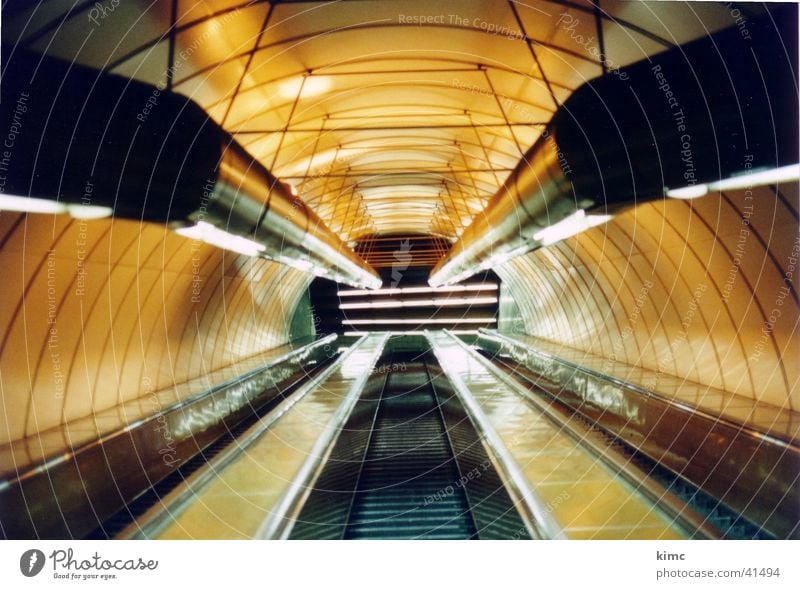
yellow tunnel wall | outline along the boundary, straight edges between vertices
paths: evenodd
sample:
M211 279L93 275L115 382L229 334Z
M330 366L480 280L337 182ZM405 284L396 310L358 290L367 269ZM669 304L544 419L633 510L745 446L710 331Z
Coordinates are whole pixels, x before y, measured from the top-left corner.
M292 314L311 278L308 274L265 260L245 257L178 236L163 226L122 220L75 220L65 216L1 213L0 218L0 266L3 275L0 302L0 443L13 441L194 378L288 342Z
M800 408L797 285L797 263L800 240L797 231L797 184L786 185L777 190L767 187L713 194L691 201L666 200L641 205L616 216L611 222L505 263L496 270L516 300L527 333L599 357L669 375L795 410Z

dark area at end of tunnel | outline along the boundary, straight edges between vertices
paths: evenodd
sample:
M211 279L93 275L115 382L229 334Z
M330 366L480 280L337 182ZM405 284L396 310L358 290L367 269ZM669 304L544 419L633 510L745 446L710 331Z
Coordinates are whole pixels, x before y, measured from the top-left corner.
M351 334L369 331L418 332L427 329L444 329L473 332L482 327L494 327L498 318L498 306L500 279L492 270L480 272L448 291L435 291L429 287L428 280L434 264L449 247L446 240L428 235L414 234L401 234L366 239L356 244L355 250L375 268L383 282L381 289L370 291L353 289L324 278L316 278L309 287L312 321L317 334Z

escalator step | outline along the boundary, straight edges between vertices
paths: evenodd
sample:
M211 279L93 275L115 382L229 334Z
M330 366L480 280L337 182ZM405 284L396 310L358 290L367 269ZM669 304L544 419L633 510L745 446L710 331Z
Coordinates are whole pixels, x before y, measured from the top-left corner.
M417 388L402 395L404 379L390 375L386 391L379 407L374 428L361 473L345 536L354 539L469 539L476 534L463 490L457 486L459 475L430 384L423 378L414 379Z

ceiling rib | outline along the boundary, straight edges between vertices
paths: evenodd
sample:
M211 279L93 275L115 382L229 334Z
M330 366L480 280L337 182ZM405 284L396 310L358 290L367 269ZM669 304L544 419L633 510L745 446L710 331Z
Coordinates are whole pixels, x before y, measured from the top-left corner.
M251 51L248 52L247 59L242 76L238 80L224 116L221 123L224 127L227 122L228 118L241 89L242 84L250 69L252 62L267 28L272 15L275 5L271 4L266 13L255 42Z

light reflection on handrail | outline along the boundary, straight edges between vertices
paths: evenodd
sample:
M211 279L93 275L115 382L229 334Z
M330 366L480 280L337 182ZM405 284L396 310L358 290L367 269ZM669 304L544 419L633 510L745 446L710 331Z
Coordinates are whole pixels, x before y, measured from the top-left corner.
M172 523L179 514L191 504L191 499L197 495L203 487L216 478L221 471L232 463L257 441L297 403L323 383L333 372L339 369L347 357L360 345L369 338L364 336L344 352L339 358L320 373L310 379L252 427L225 450L207 462L205 467L195 472L165 497L152 509L139 518L117 536L121 539L156 538L165 527Z
M673 519L678 520L689 536L710 539L720 539L724 536L717 527L673 495L659 483L648 477L646 473L636 469L629 461L609 451L609 447L599 443L571 421L562 417L534 394L488 360L467 347L464 343L459 341L471 356L501 382L547 417L559 430L590 451L615 473L628 481L635 489L668 513Z
M773 444L792 452L798 452L797 446L766 432L754 429L747 424L734 421L721 414L717 414L705 411L700 407L685 403L678 399L668 397L658 392L619 378L609 375L538 349L534 348L497 331L479 327L477 345L487 352L492 353L485 345L481 345L481 340L494 343L507 353L509 357L531 369L521 356L520 350L543 359L551 363L560 364L578 372L608 383L622 390L628 390L637 394L656 399L665 404L695 417L732 427L740 430L737 435L748 436L764 443ZM570 389L562 382L557 382L565 388Z
M447 352L436 338L446 337L458 345L465 346L459 339L445 330L443 335L428 332L426 336L437 359L477 429L492 459L510 494L517 499L516 504L521 517L532 537L538 539L567 539L565 532L548 511L546 503L530 486L520 467L512 456L467 386L450 364L455 358L448 358Z
M340 364L342 377L346 379L354 379L343 400L310 451L309 455L269 516L261 525L255 537L261 539L287 539L304 504L331 453L341 431L364 390L366 382L383 350L389 337L388 333L378 333L365 336L345 354ZM373 339L379 340L372 344Z

